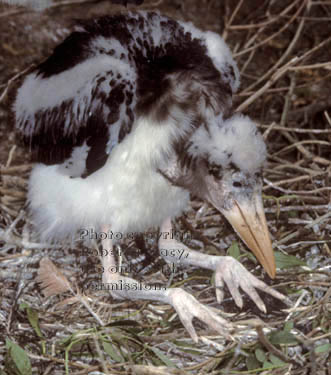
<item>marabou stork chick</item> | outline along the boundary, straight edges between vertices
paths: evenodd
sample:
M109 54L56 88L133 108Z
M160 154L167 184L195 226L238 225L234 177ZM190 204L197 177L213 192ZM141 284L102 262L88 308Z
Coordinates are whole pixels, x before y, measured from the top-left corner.
M43 238L50 241L57 241L73 235L83 228L124 233L144 231L151 227L159 227L162 233L171 231L171 219L181 214L188 204L191 194L209 202L227 218L241 238L254 253L272 279L276 275L275 263L261 198L261 170L266 158L266 146L255 125L248 117L232 112L232 95L239 87L239 75L237 67L225 42L216 33L200 31L191 24L173 20L154 12L139 12L109 16L83 23L54 50L53 54L26 77L18 92L13 108L18 132L25 143L29 145L38 161L31 174L28 195L30 210L37 229ZM265 306L255 289L259 289L281 299L285 297L254 277L234 258L202 254L173 239L160 237L159 249L185 249L186 256L180 259L163 255L166 261L203 267L215 271L216 296L219 303L223 299L222 287L226 284L239 308L243 305L239 287L248 294L260 309L265 311ZM192 324L193 316L217 331L226 334L231 325L182 289L174 288L163 290L134 290L119 287L110 293L117 298L154 300L172 304L192 338L197 341L198 337ZM136 281L107 270L116 263L112 254L102 259L104 269L103 282L118 286ZM103 248L112 249L112 239L103 240Z

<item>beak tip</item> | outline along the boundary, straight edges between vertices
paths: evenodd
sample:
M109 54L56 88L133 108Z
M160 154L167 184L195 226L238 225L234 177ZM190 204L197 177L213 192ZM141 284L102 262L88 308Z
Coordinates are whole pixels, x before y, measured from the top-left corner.
M272 269L272 270L267 271L267 273L271 279L275 279L276 275L276 269Z
M266 250L262 253L262 257L260 251L258 254L255 249L251 249L261 264L263 268L271 279L275 279L276 275L276 267L275 258L271 245L271 241L270 243L270 247L267 247L267 252Z
M273 255L271 247L270 245L270 250L264 258L265 259L260 259L260 261L263 267L271 279L275 279L276 275L276 267L274 253Z

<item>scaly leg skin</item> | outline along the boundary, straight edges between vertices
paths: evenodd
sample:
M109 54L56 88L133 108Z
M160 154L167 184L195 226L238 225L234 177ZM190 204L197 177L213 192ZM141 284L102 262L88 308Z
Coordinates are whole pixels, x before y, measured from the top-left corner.
M198 336L192 323L193 317L197 318L209 326L209 327L223 336L229 338L229 331L233 328L231 324L221 317L211 309L198 302L195 297L180 288L160 289L153 289L131 278L120 275L120 273L114 271L116 263L112 250L113 246L111 239L106 239L102 241L103 250L108 250L108 255L101 258L104 270L103 277L103 282L113 297L121 299L142 300L140 299L158 301L163 303L172 305L176 311L183 325L190 335L194 342L198 342ZM107 233L110 227L104 227L102 230Z
M159 247L160 253L167 263L171 263L197 266L215 271L216 298L219 303L223 301L224 293L222 290L226 284L237 306L242 308L243 304L242 296L239 291L239 286L252 299L260 310L266 313L266 309L265 305L256 291L255 288L259 289L285 302L288 302L287 297L272 288L254 276L239 262L231 256L214 256L206 254L202 254L198 251L192 250L180 242L167 236L167 233L171 233L172 229L171 219L169 218L161 225L161 236L159 240Z

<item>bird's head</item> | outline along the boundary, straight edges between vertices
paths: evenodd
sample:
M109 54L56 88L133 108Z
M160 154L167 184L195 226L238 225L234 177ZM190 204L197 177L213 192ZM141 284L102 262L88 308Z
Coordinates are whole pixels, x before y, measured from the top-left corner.
M206 176L206 199L217 209L224 215L245 243L254 253L271 278L275 277L276 270L274 257L270 238L263 207L261 192L262 183L261 180L261 172L257 171L252 173L244 172L232 166L227 169L222 171L220 176L219 170L212 171L212 174Z
M266 158L266 147L262 137L254 123L246 116L237 114L224 121L220 116L209 122L207 126L199 126L190 139L187 151L189 162L185 167L181 166L181 172L173 172L175 168L171 169L175 181L179 185L185 187L195 195L210 202L214 207L224 215L245 243L254 253L271 278L275 277L276 270L274 256L263 207L261 191L262 187L262 168Z
M266 158L266 147L262 137L258 131L255 124L247 117L238 114L224 121L216 118L208 127L200 127L191 139L192 143L190 152L200 155L206 161L208 171L205 177L205 188L203 192L204 198L209 201L212 205L224 215L242 239L253 252L267 272L270 277L274 278L276 271L274 256L263 207L261 191L262 187L262 168Z

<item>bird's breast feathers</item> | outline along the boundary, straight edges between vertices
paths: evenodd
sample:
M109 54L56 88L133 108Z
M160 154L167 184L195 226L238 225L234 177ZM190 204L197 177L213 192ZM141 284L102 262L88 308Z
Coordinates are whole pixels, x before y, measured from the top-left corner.
M41 236L48 240L59 240L64 237L69 237L78 230L90 227L99 228L106 223L110 224L114 231L118 231L122 233L143 231L150 227L158 227L166 217L175 216L181 213L187 205L189 198L189 192L179 187L174 186L158 172L157 166L163 164L168 157L169 147L167 140L170 136L169 125L157 127L147 119L141 118L132 131L113 151L104 166L86 178L76 177L71 178L76 164L71 165L66 170L66 163L50 166L39 164L35 167L30 177L28 198L34 219ZM85 145L78 152L86 153Z

